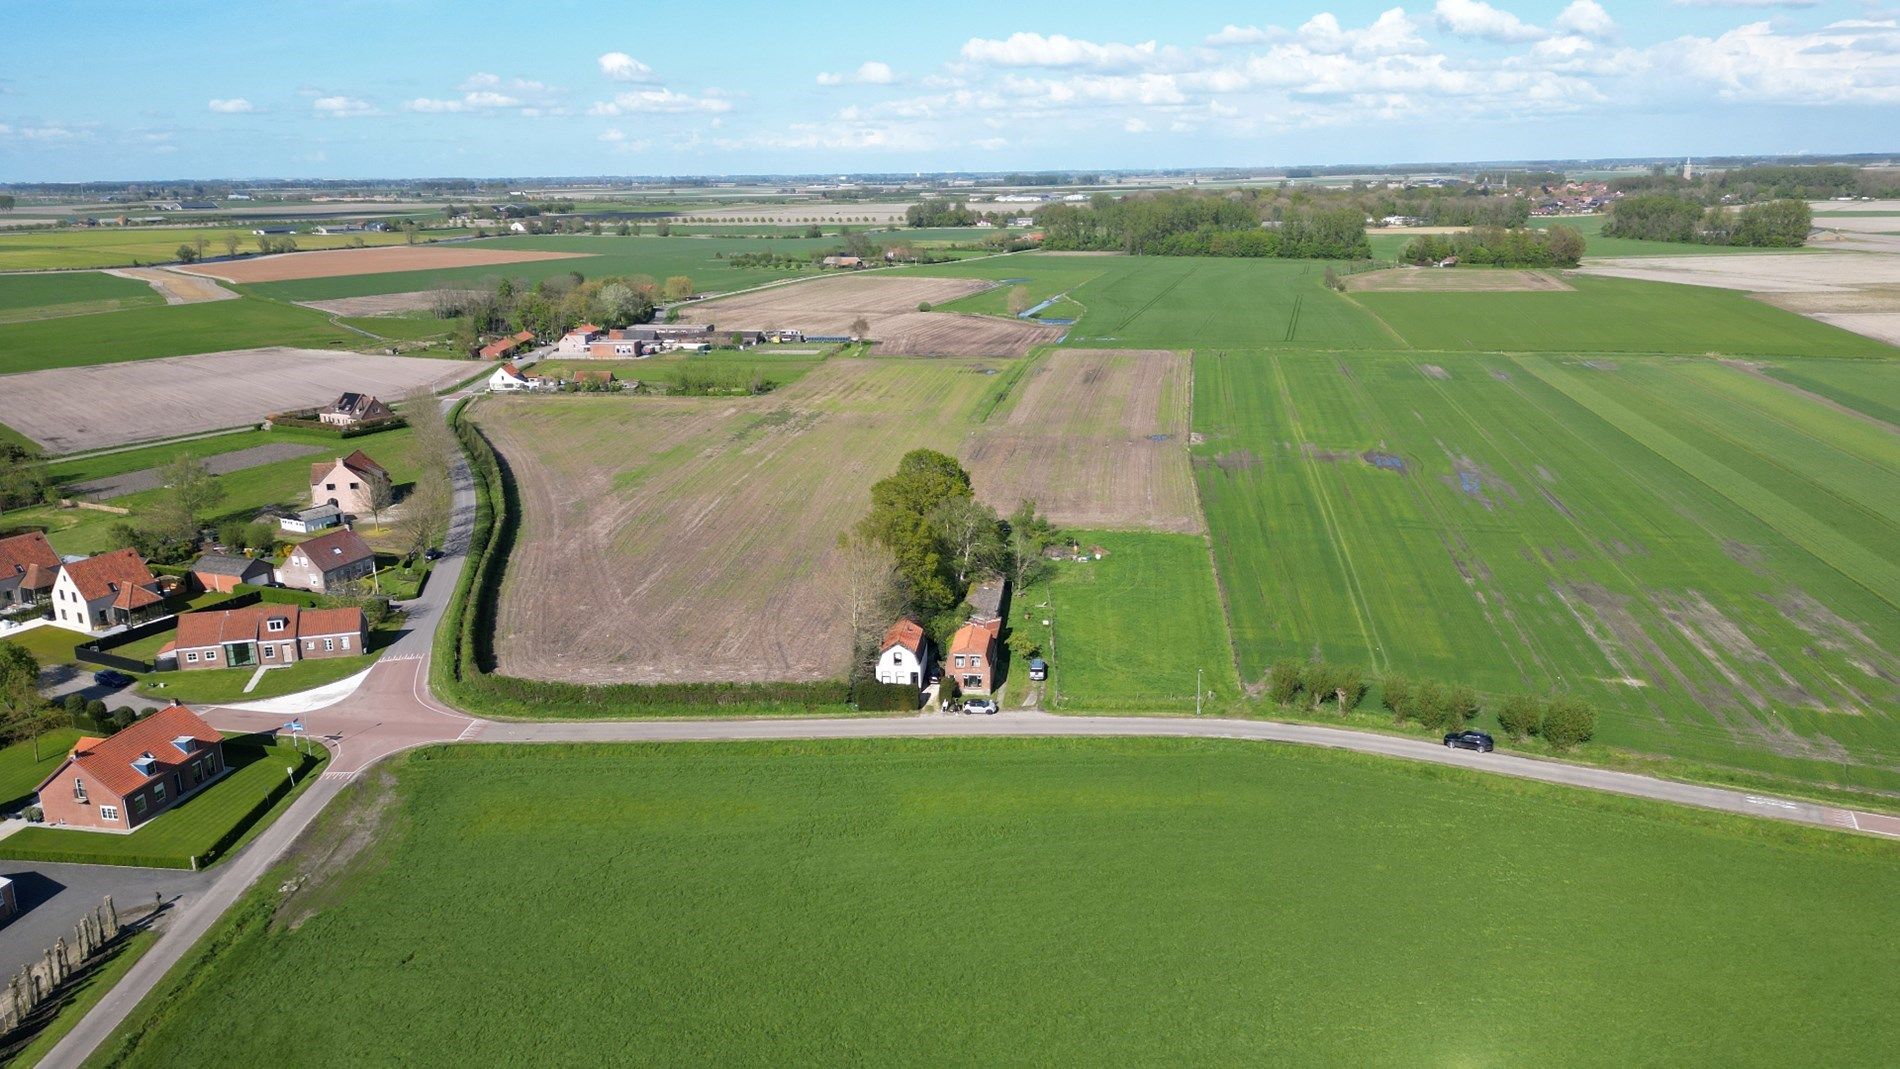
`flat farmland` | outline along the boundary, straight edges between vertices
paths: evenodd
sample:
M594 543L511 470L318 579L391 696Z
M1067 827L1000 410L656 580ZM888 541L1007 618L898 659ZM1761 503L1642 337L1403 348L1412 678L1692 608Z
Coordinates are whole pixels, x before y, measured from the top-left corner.
M178 270L235 283L275 282L397 272L405 273L575 258L579 253L494 248L471 245L442 246L418 245L289 253L187 267Z
M369 392L394 401L419 385L438 389L470 375L471 366L460 362L274 347L127 363L38 371L5 377L8 424L55 453L76 452L259 422L269 413L330 402L346 390Z
M660 236L650 234L638 236L549 235L496 238L458 244L456 248L504 253L560 253L569 259L518 260L487 266L442 267L424 271L394 271L254 284L248 288L261 295L300 302L412 292L441 286L476 287L503 277L530 281L576 271L589 278L647 275L659 280L680 274L694 280L697 292L728 292L815 271L807 261L812 252L836 247L836 239ZM742 254L766 254L789 258L772 264L740 267L729 259Z
M192 304L165 305L8 324L0 333L0 375L37 370L109 364L267 346L352 349L376 346L378 341L333 324L324 312L254 297Z
M965 299L944 310L1004 313L1007 289L1021 284L1034 302L1064 293L1084 310L1064 341L1076 346L1148 348L1229 347L1349 348L1402 347L1405 343L1359 305L1322 285L1326 264L1301 260L1092 256L1032 253L991 258L968 263L917 267L902 274L985 279L1003 284L1001 291Z
M842 558L835 541L869 509L869 485L893 470L904 451L924 446L954 454L980 398L996 383L975 361L833 358L782 391L748 398L657 398L610 396L514 397L485 400L474 413L512 470L523 501L523 524L503 582L495 639L501 670L511 675L582 683L799 680L841 677L849 655L848 622L839 610Z
M226 237L237 238L240 250L255 250L257 238L250 227L174 227L106 227L11 233L0 228L0 271L26 271L147 265L176 261L179 246L205 239L207 255L223 255ZM309 250L343 249L357 239L373 246L405 243L405 234L393 232L328 235L294 234L298 247ZM469 232L435 231L435 236L458 236Z
M1573 1065L1879 1065L1900 1045L1900 1019L1890 1012L1900 864L1889 844L1361 755L1231 741L973 739L952 741L439 747L407 754L353 782L280 868L258 882L101 1050L101 1065L235 1064L706 1065ZM1447 1014L1460 992L1484 1008L1455 1022Z
M0 274L0 324L113 311L161 304L165 301L146 283L101 272L60 272L48 273Z
M1562 687L1588 699L1604 714L1599 739L1613 746L1892 790L1900 780L1900 560L1900 435L1820 399L1719 361L1369 354L1335 362L1267 353L1205 352L1195 358L1195 465L1245 681L1260 681L1273 658L1308 656L1471 683L1492 694Z
M1059 524L1089 528L1139 528L1194 533L1204 530L1188 458L1190 363L1184 354L1162 350L1088 350L1054 349L1031 363L1007 400L966 442L962 455L982 499L1006 514L1022 499L1031 499Z
M1446 269L1404 267L1395 269L1363 272L1345 277L1343 283L1349 292L1534 292L1571 290L1572 286L1556 273L1547 271L1471 268Z
M954 356L1021 355L1036 345L1053 342L1062 336L1062 328L1032 321L917 311L919 305L950 302L990 287L978 280L879 275L834 275L701 303L680 309L681 321L709 323L732 329L798 329L809 335L848 336L852 323L862 316L881 355L933 355Z

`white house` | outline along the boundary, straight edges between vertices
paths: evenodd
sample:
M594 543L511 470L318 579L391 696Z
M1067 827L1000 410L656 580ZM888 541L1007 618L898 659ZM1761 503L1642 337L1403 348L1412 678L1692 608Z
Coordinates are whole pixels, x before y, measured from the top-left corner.
M929 640L920 625L910 619L900 619L891 626L884 637L875 671L875 677L879 682L923 686L931 664Z
M563 335L556 346L556 352L563 355L584 356L590 355L590 344L602 335L602 329L590 323L577 326Z
M487 387L490 392L520 392L553 389L559 385L556 380L540 376L524 374L513 363L505 363L496 369L489 378Z
M74 631L93 632L138 622L164 611L156 579L135 550L127 548L62 565L52 587L53 624Z

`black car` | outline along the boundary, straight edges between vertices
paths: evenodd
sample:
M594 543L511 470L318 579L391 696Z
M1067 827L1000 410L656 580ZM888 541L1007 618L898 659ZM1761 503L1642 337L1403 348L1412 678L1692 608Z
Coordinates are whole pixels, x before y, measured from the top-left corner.
M1460 748L1483 752L1490 752L1494 750L1494 739L1488 733L1472 730L1445 734L1443 739L1444 745L1449 748Z
M117 671L106 669L94 673L93 680L95 684L115 690L122 689L136 682L133 677Z

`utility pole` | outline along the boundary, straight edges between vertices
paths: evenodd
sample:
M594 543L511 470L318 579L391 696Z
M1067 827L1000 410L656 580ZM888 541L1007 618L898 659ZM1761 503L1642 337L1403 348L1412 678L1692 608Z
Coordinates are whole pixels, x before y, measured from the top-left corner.
M1196 714L1198 718L1202 713L1202 669L1197 667L1196 696Z

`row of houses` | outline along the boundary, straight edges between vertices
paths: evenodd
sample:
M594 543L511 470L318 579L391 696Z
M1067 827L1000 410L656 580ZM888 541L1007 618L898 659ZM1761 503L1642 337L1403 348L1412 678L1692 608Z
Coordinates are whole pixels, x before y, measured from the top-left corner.
M991 575L972 586L967 599L973 611L954 634L942 666L965 694L990 694L996 685L1007 588L1005 578ZM924 687L935 677L936 652L926 632L916 621L905 618L894 622L883 637L874 676L879 682Z
M722 345L734 345L744 348L768 342L797 342L805 340L800 331L718 330L713 324L650 324L607 330L592 324L583 324L564 334L554 348L559 356L599 359L638 358L669 351L706 351Z

